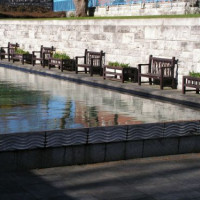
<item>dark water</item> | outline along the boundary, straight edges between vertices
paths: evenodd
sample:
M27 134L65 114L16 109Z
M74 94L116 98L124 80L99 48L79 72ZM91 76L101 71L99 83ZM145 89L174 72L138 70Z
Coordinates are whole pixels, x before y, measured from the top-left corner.
M49 77L45 77L37 75L25 73L8 69L0 68L0 133L8 133L32 131L47 130L71 128L104 126L111 125L136 124L154 122L182 120L193 120L200 119L200 112L195 110L165 103L117 93L105 90L54 79Z

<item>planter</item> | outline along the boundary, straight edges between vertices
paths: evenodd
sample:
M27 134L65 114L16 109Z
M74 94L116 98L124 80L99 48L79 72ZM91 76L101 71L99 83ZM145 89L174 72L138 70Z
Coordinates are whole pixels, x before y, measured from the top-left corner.
M199 94L200 86L200 78L196 77L188 76L183 76L182 87L182 92L184 95L186 91L196 91L196 94ZM192 88L196 88L194 89L186 90L186 87Z
M32 54L13 54L12 59L13 59L13 63L16 61L21 61L23 65L25 63L31 64L32 62Z
M63 59L53 58L49 58L48 61L49 70L52 67L58 67L63 73L63 69L64 70L74 71L75 69L75 60L73 59Z
M131 67L123 68L119 66L113 66L105 65L104 67L103 74L103 78L106 79L121 81L123 83L124 81L128 81L131 80L133 82L137 82L138 78L138 72L137 68Z

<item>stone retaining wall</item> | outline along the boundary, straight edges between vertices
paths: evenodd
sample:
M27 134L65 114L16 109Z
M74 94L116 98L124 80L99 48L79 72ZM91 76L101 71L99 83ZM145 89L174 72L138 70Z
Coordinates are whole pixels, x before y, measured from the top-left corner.
M178 79L178 88L181 89L182 79L182 75L187 75L189 71L200 71L200 18L184 18L166 19L117 19L113 20L109 19L105 20L33 20L0 20L0 46L7 46L7 42L18 42L23 49L31 51L40 49L40 45L49 46L55 46L58 51L66 52L72 57L79 55L83 55L85 47L86 49L98 51L102 50L106 52L106 62L111 61L115 61L127 63L134 67L141 63L147 63L149 55L170 57L175 56L179 60L176 72L176 76Z
M200 140L200 121L192 121L190 122L182 122L162 123L118 126L78 129L60 130L40 132L30 133L0 134L0 171L21 170L27 169L51 167L69 165L93 163L110 161L144 157L186 153L191 153L200 152L199 140Z
M171 15L184 14L188 12L192 13L196 11L198 9L196 8L190 8L188 3L186 2L179 2L173 1L175 2L161 2L149 3L143 4L145 3L137 4L124 5L112 6L100 6L96 7L94 14L96 16L136 16L155 15Z

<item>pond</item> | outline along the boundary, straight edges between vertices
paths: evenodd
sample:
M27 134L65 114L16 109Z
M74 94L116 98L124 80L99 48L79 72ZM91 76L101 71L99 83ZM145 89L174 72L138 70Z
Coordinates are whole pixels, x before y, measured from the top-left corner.
M23 132L65 129L71 128L92 127L118 125L135 124L172 121L185 120L195 120L200 119L200 112L197 110L185 107L142 98L97 88L74 83L49 77L26 73L0 67L0 133L8 133Z

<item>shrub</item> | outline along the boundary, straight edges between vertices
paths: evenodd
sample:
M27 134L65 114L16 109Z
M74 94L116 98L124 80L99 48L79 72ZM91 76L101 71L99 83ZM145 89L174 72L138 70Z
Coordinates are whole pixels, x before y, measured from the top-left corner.
M31 6L33 5L25 6L20 6L22 5L16 6L4 5L0 5L0 17L3 18L56 18L66 17L66 13L64 12L54 12L52 11L48 8L43 7L39 6Z
M109 62L108 65L111 66L116 66L117 67L118 66L123 68L130 67L129 64L122 63L116 62Z
M62 53L56 52L53 56L53 58L64 59L70 59L70 58L66 53Z
M27 51L22 50L24 49L17 48L15 52L17 54L29 54L29 52Z
M192 77L196 77L200 78L200 73L192 71L193 72L189 72L189 75Z

